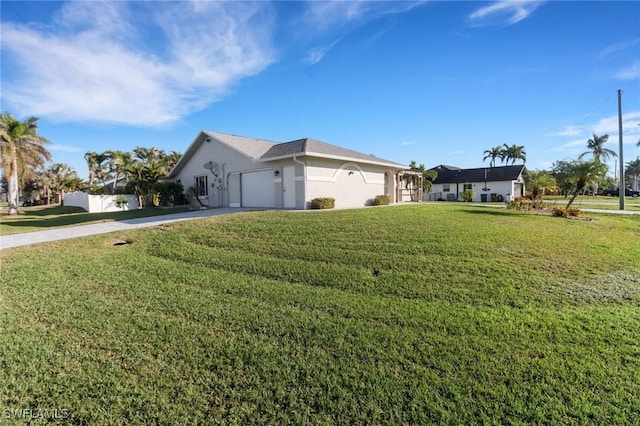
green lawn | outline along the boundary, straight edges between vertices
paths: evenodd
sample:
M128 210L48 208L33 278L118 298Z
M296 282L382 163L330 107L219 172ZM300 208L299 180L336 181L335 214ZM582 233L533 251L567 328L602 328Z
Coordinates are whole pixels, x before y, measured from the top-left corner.
M161 215L188 211L183 207L166 209L156 208L149 208L124 211L101 213L89 213L78 207L67 207L58 205L22 207L18 215L8 216L5 202L0 211L0 235L5 235L40 230L49 228L128 219Z
M0 408L13 414L27 410L56 410L76 424L463 424L636 424L640 422L640 216L588 215L594 221L580 221L451 203L443 203L316 212L251 212L3 251L0 287ZM129 245L112 246L119 239L129 239Z
M575 200L573 206L577 208L585 209L589 208L594 209L617 210L619 209L619 198L615 197L579 195ZM568 202L570 198L561 196L544 196L544 202L551 205L565 206ZM640 198L625 197L625 210L636 211L640 211Z

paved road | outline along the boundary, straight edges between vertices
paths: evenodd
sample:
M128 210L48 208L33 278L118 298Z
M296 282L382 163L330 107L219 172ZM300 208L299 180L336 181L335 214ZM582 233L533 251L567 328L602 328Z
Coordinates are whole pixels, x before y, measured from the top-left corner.
M46 242L75 238L124 230L134 229L155 226L172 222L196 219L211 216L241 212L251 211L250 209L234 208L222 208L218 209L202 210L157 216L91 224L56 228L41 231L37 231L8 235L0 237L0 250Z

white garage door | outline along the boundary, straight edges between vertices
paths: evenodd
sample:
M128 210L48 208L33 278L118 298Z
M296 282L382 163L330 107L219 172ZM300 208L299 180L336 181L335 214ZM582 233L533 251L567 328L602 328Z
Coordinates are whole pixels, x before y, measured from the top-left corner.
M268 171L251 172L241 173L241 180L242 207L266 207L271 208L275 207L275 202L273 176L273 171L267 170Z

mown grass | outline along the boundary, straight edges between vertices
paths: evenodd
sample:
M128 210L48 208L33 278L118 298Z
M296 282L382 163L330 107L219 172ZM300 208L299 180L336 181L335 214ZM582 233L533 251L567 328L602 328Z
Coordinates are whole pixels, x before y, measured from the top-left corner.
M169 209L151 208L112 212L98 213L89 213L78 207L70 207L57 205L22 207L18 215L7 215L6 202L0 211L0 235L5 235L40 230L49 228L121 220L177 213L187 211L187 209L182 207Z
M576 199L573 204L574 207L584 209L594 209L615 210L619 210L619 199L616 197L601 196L579 195ZM554 206L564 206L569 202L569 197L557 196L544 196L544 202ZM640 198L625 197L625 210L636 211L640 210Z
M4 251L0 290L0 405L3 409L68 410L69 421L85 424L209 423L248 424L483 424L634 424L640 419L640 216L591 215L596 221L578 221L450 203L323 212L258 212L210 218L147 229ZM129 245L112 247L114 239L129 239Z

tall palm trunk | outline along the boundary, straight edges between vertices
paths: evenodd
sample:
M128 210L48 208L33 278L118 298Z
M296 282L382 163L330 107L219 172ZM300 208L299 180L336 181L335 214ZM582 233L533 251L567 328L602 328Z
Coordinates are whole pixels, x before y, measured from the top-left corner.
M112 194L115 194L116 192L118 177L118 172L116 171L114 175L114 178L112 190Z
M8 200L9 206L8 215L14 215L18 214L19 205L18 178L18 166L17 159L14 155L12 162L12 168L10 176L7 183L8 185Z
M577 182L576 190L573 193L571 198L568 203L565 209L569 209L572 204L575 200L580 192L583 190L586 185L586 182L581 179Z

